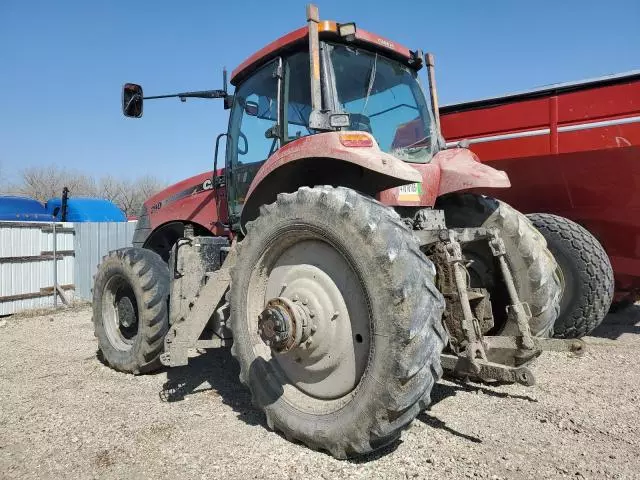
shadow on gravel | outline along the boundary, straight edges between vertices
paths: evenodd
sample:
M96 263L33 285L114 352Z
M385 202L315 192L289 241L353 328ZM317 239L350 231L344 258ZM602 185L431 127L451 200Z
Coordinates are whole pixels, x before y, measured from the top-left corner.
M617 340L621 335L628 333L635 334L640 334L640 305L632 304L614 313L609 313L605 318L602 324L593 331L590 336Z
M378 460L392 453L403 443L401 439L397 439L388 445L381 448L371 453L365 455L349 458L345 460L352 464L364 464ZM330 455L326 451L327 455Z
M431 395L432 400L431 405L432 406L449 397L455 395L458 391L469 392L478 392L488 396L499 398L507 398L527 401L528 402L537 403L538 400L527 395L511 394L507 392L496 390L487 387L499 387L502 385L509 385L505 383L482 383L476 380L472 383L455 378L446 376L447 380L454 383L453 385L438 383L434 386Z
M189 359L189 365L182 367L175 367L166 369L167 379L159 395L161 400L165 402L174 402L184 400L185 396L209 392L219 395L223 403L230 406L238 414L238 418L250 425L261 425L266 428L266 421L262 412L252 406L250 392L238 381L239 366L231 354L229 349L223 348L207 350L198 356Z
M443 430L453 435L475 443L482 443L482 440L480 438L460 432L452 428L447 426L445 422L431 415L427 412L421 412L416 418L424 423L429 426L438 429Z
M189 358L189 366L168 368L158 371L167 373L167 380L158 394L162 402L175 402L184 400L185 396L206 393L215 393L238 414L238 418L250 425L259 425L270 431L263 413L252 405L250 391L239 382L239 366L236 360L231 356L230 349L220 348L208 350L196 357ZM401 442L397 440L389 445L368 455L346 460L352 463L365 463L376 460L396 450ZM282 432L275 431L280 437L286 439ZM319 449L319 452L331 456L328 452Z

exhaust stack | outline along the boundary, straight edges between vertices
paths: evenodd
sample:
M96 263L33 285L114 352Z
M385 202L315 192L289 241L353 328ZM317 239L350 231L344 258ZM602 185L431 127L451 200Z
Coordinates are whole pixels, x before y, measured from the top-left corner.
M427 69L429 85L429 90L433 113L434 117L438 130L439 134L441 134L440 125L439 107L438 100L435 76L435 69L434 56L430 53L425 54L425 61Z
M309 32L310 75L311 99L311 106L313 111L320 111L322 108L321 102L320 69L319 42L318 23L319 25L319 14L318 7L313 4L308 4L306 8L306 13Z

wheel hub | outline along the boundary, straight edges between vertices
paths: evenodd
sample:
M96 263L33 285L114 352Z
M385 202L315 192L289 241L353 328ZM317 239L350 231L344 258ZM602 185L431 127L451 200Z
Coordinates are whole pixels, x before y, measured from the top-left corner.
M370 348L370 321L368 305L360 281L342 254L326 242L313 239L306 239L282 248L275 247L269 252L272 259L255 277L256 283L249 286L248 303L255 306L250 310L252 323L254 352L271 364L280 380L292 388L288 395L302 395L324 400L341 398L353 390L358 383L367 364Z
M283 297L277 297L268 301L266 308L258 315L258 333L263 342L273 350L279 353L287 352L297 347L309 337L310 333L308 312L300 306Z
M137 323L136 314L133 304L131 300L128 296L124 296L118 300L117 304L117 308L118 322L122 327L129 328L133 326Z

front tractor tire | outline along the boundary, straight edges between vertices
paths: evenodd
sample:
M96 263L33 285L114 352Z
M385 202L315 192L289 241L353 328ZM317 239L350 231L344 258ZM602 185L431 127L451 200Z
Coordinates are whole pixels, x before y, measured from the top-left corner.
M148 250L134 247L112 251L103 260L94 279L93 298L93 320L95 333L104 362L113 369L123 372L135 374L148 373L161 367L159 357L163 350L163 341L168 328L169 269L158 254Z
M525 216L505 203L489 197L468 193L454 193L439 198L435 207L444 210L447 227L452 228L482 227L497 229L505 245L507 262L512 272L514 282L520 301L528 304L532 314L529 324L531 334L538 337L552 336L554 324L559 314L564 285L561 270L548 248L545 239ZM470 274L472 287L488 288L490 294L495 324L491 331L482 333L496 335L519 335L516 323L507 319L506 308L510 301L499 267L485 242L474 242L463 245L463 254L470 263L468 269Z
M545 238L550 249L562 270L566 285L561 305L560 314L554 325L554 336L561 338L578 338L588 334L601 324L611 305L614 291L614 282L613 271L608 257L604 249L593 235L581 226L571 220L555 215L543 213L528 214L529 219Z
M238 246L238 262L232 270L231 302L232 352L240 364L240 379L251 391L254 403L265 412L268 425L284 434L286 438L300 441L312 448L326 450L339 459L368 453L394 441L419 412L429 404L431 388L441 375L440 354L447 340L441 321L445 301L434 285L435 267L420 251L412 233L393 210L350 189L327 187L303 187L294 193L278 195L276 203L262 207L259 217L247 225L247 235Z

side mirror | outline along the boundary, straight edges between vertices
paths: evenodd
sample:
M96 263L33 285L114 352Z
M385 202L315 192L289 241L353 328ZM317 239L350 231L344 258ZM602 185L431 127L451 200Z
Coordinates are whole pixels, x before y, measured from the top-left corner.
M141 86L133 83L127 83L123 86L122 95L122 109L124 116L132 118L140 118L143 113L143 90Z

